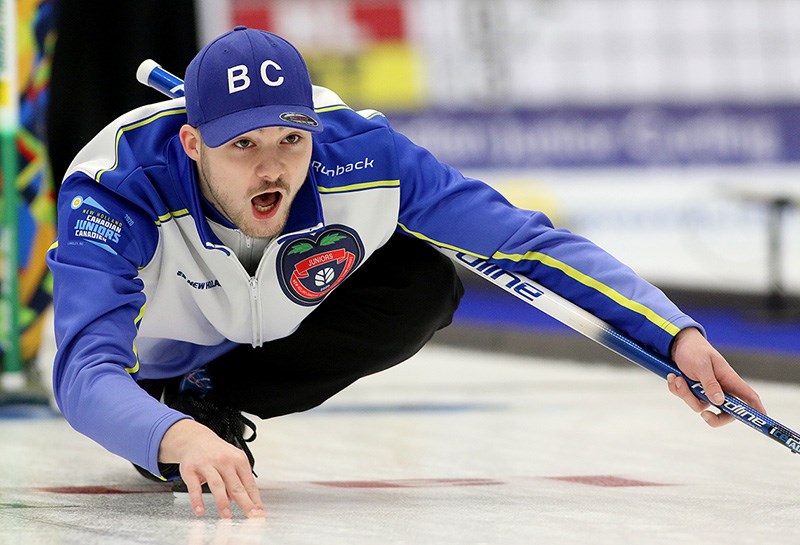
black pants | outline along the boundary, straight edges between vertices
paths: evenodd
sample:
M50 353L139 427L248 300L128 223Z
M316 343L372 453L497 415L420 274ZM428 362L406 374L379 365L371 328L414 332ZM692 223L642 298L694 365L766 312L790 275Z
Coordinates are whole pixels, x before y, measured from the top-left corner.
M404 361L421 349L437 331L450 323L463 293L463 288L451 261L423 242L396 234L390 241L371 256L354 274L338 287L306 318L292 335L266 343L258 348L243 344L206 366L213 385L209 400L265 419L313 408L362 377L384 370ZM141 386L158 397L166 381L141 381Z

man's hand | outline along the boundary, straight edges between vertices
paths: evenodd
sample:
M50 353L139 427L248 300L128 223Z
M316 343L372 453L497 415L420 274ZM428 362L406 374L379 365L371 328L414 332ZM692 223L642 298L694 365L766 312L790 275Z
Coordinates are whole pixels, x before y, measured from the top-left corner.
M181 476L187 487L193 511L198 515L203 515L205 511L202 495L202 484L207 483L216 503L220 518L232 519L231 499L237 504L249 518L264 518L264 510L258 489L247 458L244 452L223 440L207 427L188 418L177 422L168 429L162 440L159 451L159 463L179 463Z
M758 394L740 377L724 358L705 338L696 328L688 328L680 331L673 342L672 351L672 358L679 368L688 378L701 383L707 397L714 405L721 405L724 401L724 392L733 395L762 413L767 414ZM681 377L671 374L667 377L669 391L680 398L697 413L712 427L718 427L735 420L732 416L724 412L719 414L709 409L709 405L695 397L690 390L687 382Z

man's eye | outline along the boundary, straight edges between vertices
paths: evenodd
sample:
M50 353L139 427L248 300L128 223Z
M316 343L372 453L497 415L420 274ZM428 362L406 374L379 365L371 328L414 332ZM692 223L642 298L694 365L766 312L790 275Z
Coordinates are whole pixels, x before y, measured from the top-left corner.
M285 139L286 142L290 144L294 144L299 142L300 141L302 137L300 135L296 134L289 134Z
M252 142L246 139L241 139L234 142L234 146L241 149L245 149L250 147L253 145Z

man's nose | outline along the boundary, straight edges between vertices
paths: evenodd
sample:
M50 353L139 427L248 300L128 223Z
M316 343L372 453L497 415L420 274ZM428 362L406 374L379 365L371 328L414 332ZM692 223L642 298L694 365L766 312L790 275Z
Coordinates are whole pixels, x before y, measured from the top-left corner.
M260 155L256 168L256 174L259 178L271 181L279 179L283 173L284 170L283 165L276 153L265 149Z

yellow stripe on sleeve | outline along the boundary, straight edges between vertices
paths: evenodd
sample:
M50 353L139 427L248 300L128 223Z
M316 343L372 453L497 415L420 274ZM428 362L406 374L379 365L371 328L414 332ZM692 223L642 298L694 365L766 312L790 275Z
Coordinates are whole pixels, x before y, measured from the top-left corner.
M399 187L400 183L399 179L397 180L383 180L359 183L339 187L329 188L319 186L318 191L323 194L349 192L367 189Z
M148 124L162 117L170 115L183 114L186 112L185 107L171 110L167 110L159 112L150 117L146 118L135 123L121 128L116 132L115 147L115 163L110 169L102 169L95 174L95 179L99 184L101 176L105 173L116 169L119 163L119 142L125 132L135 129Z
M679 332L679 328L649 308L624 296L612 288L585 274L561 261L539 252L529 252L523 255L519 254L508 254L497 252L491 258L496 259L503 259L516 262L525 261L538 261L547 266L561 271L571 278L588 287L595 289L621 306L642 315L651 322L673 336Z
M338 105L320 108L315 109L316 114L317 113L322 113L339 110L346 109L350 109L347 105L342 104Z
M483 259L489 259L488 256L481 255L452 245L437 241L428 237L421 233L413 231L409 229L401 223L398 222L398 226L403 230L413 236L442 248L448 249Z
M164 223L174 218L178 218L189 214L188 208L175 211L170 211L158 217L155 221L156 225L159 226Z
M138 358L138 352L134 342L133 346L133 350L135 357L135 363L134 367L130 368L124 368L126 369L124 370L130 374L134 374L140 371L140 364Z
M138 351L134 342L132 346L133 351L135 358L135 364L133 367L124 369L130 374L133 374L138 372L140 368L138 357ZM134 320L134 324L136 325L137 329L145 313L146 307L146 303L142 305L142 306L137 316Z
M138 327L139 324L143 318L145 312L146 306L146 302L141 308L139 313L135 319L134 324Z

